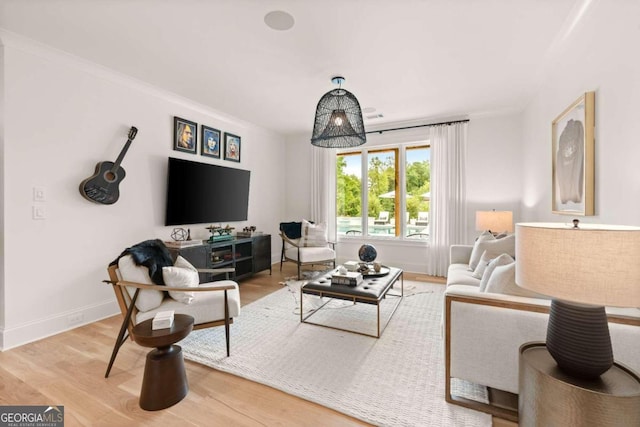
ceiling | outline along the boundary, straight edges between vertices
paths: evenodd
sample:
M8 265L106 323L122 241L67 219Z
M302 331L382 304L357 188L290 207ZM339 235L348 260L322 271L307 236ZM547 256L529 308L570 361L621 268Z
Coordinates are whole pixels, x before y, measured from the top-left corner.
M392 122L489 115L521 110L533 95L553 54L566 37L590 0L228 0L0 0L0 27L184 96L214 109L283 134L311 133L316 104L322 95L333 87L329 79L338 73L347 79L343 87L356 95L367 115L383 114L382 118L364 120L367 130ZM265 26L264 15L278 9L292 14L296 23L289 31L277 31Z

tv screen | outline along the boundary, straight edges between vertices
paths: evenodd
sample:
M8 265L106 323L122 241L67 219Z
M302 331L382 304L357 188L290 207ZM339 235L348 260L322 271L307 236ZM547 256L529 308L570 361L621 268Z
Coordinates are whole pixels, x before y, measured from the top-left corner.
M250 171L172 158L168 159L167 193L165 225L177 225L207 223L241 221L247 220L250 179Z

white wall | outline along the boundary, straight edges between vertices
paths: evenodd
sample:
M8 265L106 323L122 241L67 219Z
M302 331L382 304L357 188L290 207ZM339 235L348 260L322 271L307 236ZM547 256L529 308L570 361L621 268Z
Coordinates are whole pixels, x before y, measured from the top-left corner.
M521 142L521 125L520 114L481 118L472 118L469 123L468 137L467 181L469 244L475 237L475 210L514 210L514 221L518 220L521 201ZM287 138L287 220L298 220L309 217L310 210L310 154L311 150L310 135L301 134ZM378 253L378 259L385 263L401 267L407 271L426 272L426 260L428 256L428 246L425 242L395 241L372 237L364 238L340 238L337 247L338 262L357 259L357 250L364 242L374 244ZM398 143L424 141L427 133L424 127L380 134L374 133L367 136L367 147ZM407 124L389 124L386 128L402 127Z
M3 316L1 347L5 349L77 326L69 323L69 316L81 315L84 324L118 312L111 287L100 282L107 277L106 266L126 247L149 238L169 239L172 227L163 227L167 157L171 156L252 170L248 222L230 224L240 229L246 225L256 225L259 230L273 234L273 260L278 259L277 225L284 210L285 195L277 190L285 184L284 139L277 134L225 115L92 64L0 32L4 45L4 95L1 102L5 113L3 133L4 189ZM241 135L241 164L172 151L173 115ZM120 200L112 206L94 204L84 199L78 191L79 182L93 174L96 162L116 159L126 140L127 131L133 124L140 130L122 164L128 174L120 186ZM31 197L34 185L46 187L46 202L35 203ZM193 238L208 238L209 232L202 225L190 226ZM37 205L46 208L46 220L32 220L32 207Z
M551 63L547 69L543 84L525 111L523 121L523 220L569 222L573 217L551 213L551 179L552 169L551 146L551 124L555 117L586 91L595 91L595 216L580 218L586 222L636 225L640 224L640 173L638 163L640 156L640 125L638 103L640 96L640 58L637 54L640 37L638 18L640 14L640 1L594 1L570 34L558 44Z

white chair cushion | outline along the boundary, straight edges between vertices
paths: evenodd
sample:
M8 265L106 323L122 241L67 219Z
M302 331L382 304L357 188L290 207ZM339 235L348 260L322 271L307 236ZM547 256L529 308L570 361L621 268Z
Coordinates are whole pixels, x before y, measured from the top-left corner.
M120 275L122 280L133 282L153 285L147 267L136 265L131 255L122 256L118 261L118 266ZM164 293L159 290L140 290L135 305L138 310L144 312L155 309L160 306L164 298ZM137 288L131 287L126 287L128 294L132 299Z
M212 291L208 292L194 292L194 297L192 303L188 305L179 302L167 296L162 302L160 306L152 310L138 313L135 320L136 324L148 319L153 318L157 312L161 311L172 310L177 314L185 314L194 317L194 324L200 324L224 319L224 291ZM223 280L210 283L203 283L198 286L204 286L230 284L234 285L234 289L228 290L229 318L237 317L240 313L240 297L237 283L229 280Z
M334 250L329 247L325 246L326 247L303 247L299 248L300 254L300 259L298 260L298 248L293 248L285 249L285 257L291 259L304 263L326 261L330 260L334 260L336 255Z
M179 255L176 259L173 267L162 267L163 280L164 280L166 286L183 288L198 287L199 283L199 275L197 270L194 266L181 256ZM187 292L169 291L169 296L179 302L187 304L191 304L194 298L194 292Z

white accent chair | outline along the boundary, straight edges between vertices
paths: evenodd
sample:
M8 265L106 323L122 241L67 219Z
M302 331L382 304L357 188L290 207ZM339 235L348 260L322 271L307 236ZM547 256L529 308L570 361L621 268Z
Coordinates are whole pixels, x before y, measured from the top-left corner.
M301 267L307 265L313 266L322 264L335 267L335 261L336 257L335 246L334 242L327 242L327 244L322 246L305 246L301 236L302 222L289 222L287 223L280 223L280 235L282 239L282 247L280 269L281 271L283 262L288 261L293 262L297 264L297 278L301 280Z
M118 264L109 266L108 271L110 280L103 281L112 285L119 306L123 316L123 320L105 376L108 377L120 347L124 344L128 337L132 338L132 330L135 325L148 319L152 319L157 312L173 310L175 314L185 314L194 317L194 330L225 325L225 332L227 357L230 353L230 325L240 313L240 297L237 283L230 280L222 280L215 282L203 283L196 287L174 287L157 285L152 282L147 267L135 265L130 255L120 257ZM219 269L197 269L198 273L226 273L228 279L229 273L233 272L234 268L223 268ZM189 304L178 301L170 296L169 292L174 295L188 292L191 296Z

